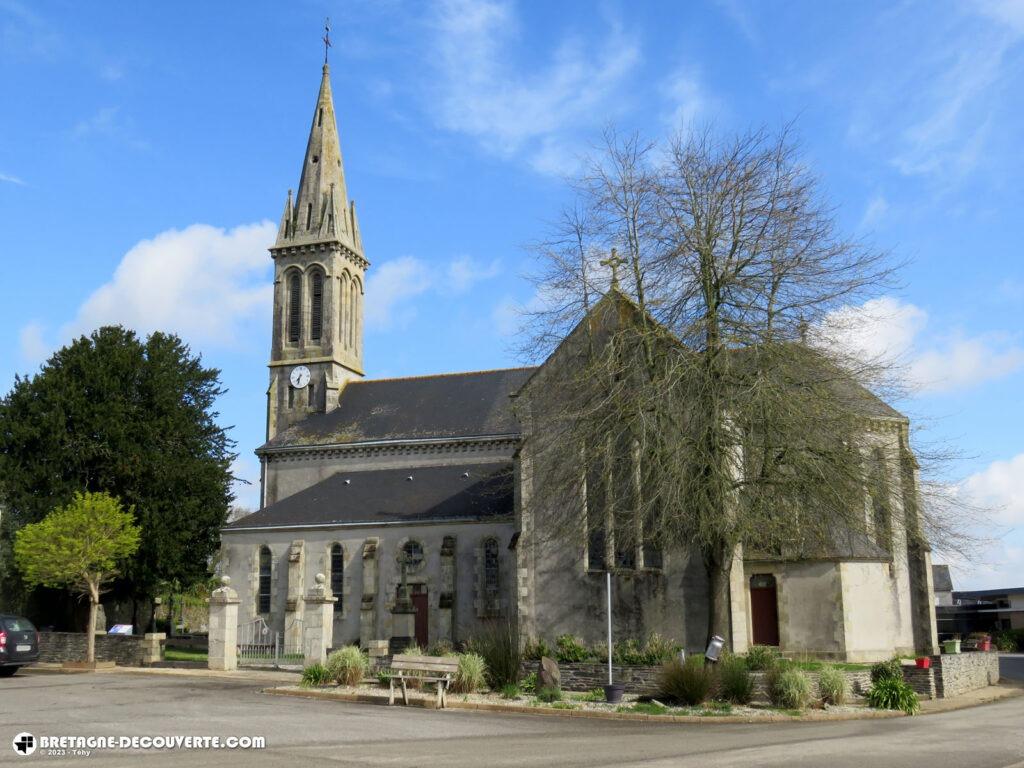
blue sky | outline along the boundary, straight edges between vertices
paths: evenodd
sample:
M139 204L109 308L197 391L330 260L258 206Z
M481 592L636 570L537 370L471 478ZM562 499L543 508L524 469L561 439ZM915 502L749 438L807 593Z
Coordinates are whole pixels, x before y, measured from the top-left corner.
M967 456L954 469L960 492L991 506L1000 539L977 561L954 573L958 587L1024 584L1024 260L1018 231L1024 202L1024 1L861 3L769 2L438 2L163 3L143 6L0 0L0 246L6 275L0 339L0 383L6 390L16 373L28 373L71 336L109 322L180 332L224 377L223 420L239 443L241 476L259 476L252 450L263 440L269 342L271 262L266 252L288 188L296 185L319 79L323 17L333 17L332 79L350 193L356 201L368 258L366 366L373 377L517 365L509 344L517 307L532 300L526 244L539 237L568 197L564 181L607 124L660 137L693 120L728 131L795 120L810 164L822 178L845 229L911 260L900 289L877 299L855 344L900 355L917 392L900 406L925 428L924 440L951 442ZM241 503L254 504L255 486L240 489Z

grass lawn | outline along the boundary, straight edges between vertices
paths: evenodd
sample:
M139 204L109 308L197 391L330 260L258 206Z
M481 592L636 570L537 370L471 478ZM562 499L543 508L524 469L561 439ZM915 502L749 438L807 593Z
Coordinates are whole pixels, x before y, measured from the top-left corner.
M169 647L165 648L164 661L188 661L205 662L209 659L207 652L196 650Z

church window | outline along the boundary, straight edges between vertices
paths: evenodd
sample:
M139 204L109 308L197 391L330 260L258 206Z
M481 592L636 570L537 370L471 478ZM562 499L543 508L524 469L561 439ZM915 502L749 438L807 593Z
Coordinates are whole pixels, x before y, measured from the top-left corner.
M873 451L869 492L871 519L870 523L874 530L875 539L879 546L886 550L890 550L892 537L891 518L889 507L889 491L887 478L885 458L881 450L877 448Z
M312 274L311 283L311 312L310 335L312 341L320 341L322 334L323 308L323 284L324 280L323 273L318 270Z
M416 571L422 565L424 558L424 554L422 545L419 541L413 540L409 540L402 546L402 557L409 572Z
M346 319L347 307L349 299L348 295L349 289L349 281L348 272L342 274L340 285L340 305L338 313L339 320L338 337L341 344L347 348L347 336Z
M496 538L490 537L484 541L483 550L483 569L485 597L489 604L497 605L499 598L499 546Z
M299 342L301 335L301 278L298 272L294 271L290 276L288 282L288 341L292 343Z
M311 381L307 386L308 393L307 400L308 405L311 407L315 406L315 386Z
M585 501L587 513L587 525L588 539L587 546L588 570L606 570L606 538L604 461L590 459L586 477L586 494Z
M330 564L330 586L333 596L337 598L334 608L335 613L342 613L342 606L344 583L344 554L341 544L336 543L331 547Z
M266 614L270 612L271 608L271 591L272 557L269 547L265 546L260 547L259 558L258 587L258 600L257 611L261 614Z
M294 386L289 385L288 394L288 407L293 409L294 405L294 400L295 390Z
M323 112L323 108L320 108L318 112L318 127L322 126Z
M354 340L355 336L354 332L355 318L355 304L357 299L358 291L356 281L353 280L350 287L348 326L348 344L349 348L354 348Z
M307 213L306 228L308 231L311 227L312 221L312 204L308 202L307 207Z

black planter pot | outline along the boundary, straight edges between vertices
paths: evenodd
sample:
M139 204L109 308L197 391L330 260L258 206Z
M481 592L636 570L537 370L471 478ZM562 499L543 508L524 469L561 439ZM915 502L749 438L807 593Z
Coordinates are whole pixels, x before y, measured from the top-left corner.
M603 686L607 703L618 703L622 700L624 692L624 684L610 684Z

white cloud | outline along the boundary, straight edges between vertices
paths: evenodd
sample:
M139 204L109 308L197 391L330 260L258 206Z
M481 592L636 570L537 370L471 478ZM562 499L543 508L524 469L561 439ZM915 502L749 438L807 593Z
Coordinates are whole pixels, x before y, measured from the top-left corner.
M494 260L487 264L480 263L468 256L460 256L450 262L446 272L447 278L445 288L455 293L464 293L473 287L476 283L496 277L501 271L499 260Z
M1024 525L1024 453L1020 453L1008 460L995 461L983 470L968 477L961 486L969 499L990 510L995 521L1008 526Z
M19 337L19 344L23 359L32 364L37 364L43 361L51 349L44 339L44 326L35 320L20 328Z
M158 329L177 333L190 342L205 345L228 346L240 342L240 330L247 321L267 314L271 305L270 260L266 250L274 239L276 227L267 221L256 224L242 225L229 230L202 224L192 225L182 230L168 230L135 245L122 258L111 280L92 293L80 307L75 318L63 327L60 334L62 338L89 332L102 325L122 324L144 334Z
M413 256L404 256L384 263L369 272L367 279L366 295L372 299L365 304L365 320L368 328L379 329L387 329L395 325L401 325L411 320L415 313L415 309L408 300L430 289L432 281L431 272L425 263Z
M0 182L5 182L13 184L20 186L26 186L26 182L25 182L19 177L12 175L0 172Z
M987 381L1001 378L1024 367L1024 350L1011 337L993 333L970 337L959 334L940 336L926 334L930 315L921 308L892 297L880 297L857 307L848 307L832 313L815 333L818 343L838 346L853 352L859 359L882 360L904 366L908 384L920 393L962 391Z
M662 85L662 95L671 107L671 111L667 118L667 122L672 130L687 129L692 126L699 113L706 110L706 99L701 89L699 78L694 71L686 68L681 68L668 77Z
M885 217L889 210L890 206L885 196L881 194L875 194L869 201L861 220L860 225L860 229L870 229L876 226Z
M561 172L575 153L567 149L579 144L579 134L607 120L614 110L617 96L640 57L639 46L613 22L602 37L588 42L577 36L565 36L542 64L522 73L511 65L511 46L519 27L512 4L498 0L448 0L439 5L432 24L434 55L439 77L435 105L440 123L447 129L473 136L486 150L506 158L523 152L539 172ZM543 59L531 49L529 60Z

